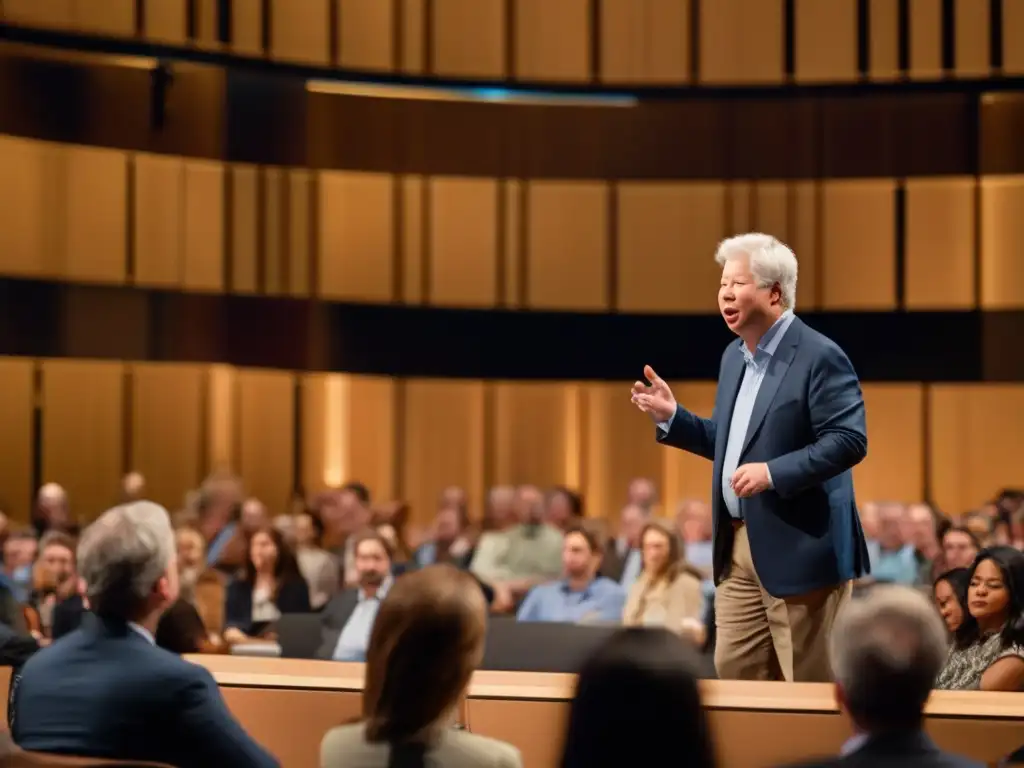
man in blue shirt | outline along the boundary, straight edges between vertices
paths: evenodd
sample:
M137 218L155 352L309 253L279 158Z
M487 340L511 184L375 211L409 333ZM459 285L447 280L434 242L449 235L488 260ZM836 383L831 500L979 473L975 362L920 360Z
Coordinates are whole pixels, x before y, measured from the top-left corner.
M593 532L581 525L573 525L565 533L562 556L564 577L560 580L539 585L531 590L520 607L517 617L518 621L536 621L574 623L617 622L621 621L626 595L625 590L617 583L609 579L596 576L601 560L601 551L598 539Z

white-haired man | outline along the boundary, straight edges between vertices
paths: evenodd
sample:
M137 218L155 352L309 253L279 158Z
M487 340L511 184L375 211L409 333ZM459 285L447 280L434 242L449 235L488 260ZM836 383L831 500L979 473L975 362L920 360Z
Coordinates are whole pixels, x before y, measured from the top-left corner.
M929 601L919 591L903 586L879 586L864 598L852 602L837 621L831 643L831 658L835 676L836 699L841 709L851 722L855 734L844 744L839 758L803 764L809 768L983 768L981 763L941 751L923 730L924 707L948 653L947 633L943 622Z
M84 617L81 626L26 662L14 699L13 738L23 749L79 756L197 766L278 766L278 762L247 735L229 712L212 676L204 669L154 645L154 636L159 618L177 598L179 590L175 539L166 509L150 502L139 501L112 508L86 529L78 545L78 561L92 613Z
M712 418L702 418L678 405L668 385L648 365L643 373L650 384L634 383L632 401L656 422L658 441L713 460L713 568L716 585L716 668L723 679L830 680L826 639L840 607L849 598L852 581L868 571L868 555L856 510L851 469L866 456L867 445L864 404L858 378L848 358L835 343L810 328L794 315L798 265L793 251L771 236L755 233L729 239L720 244L715 260L723 267L718 298L725 324L741 339L729 345L723 354Z

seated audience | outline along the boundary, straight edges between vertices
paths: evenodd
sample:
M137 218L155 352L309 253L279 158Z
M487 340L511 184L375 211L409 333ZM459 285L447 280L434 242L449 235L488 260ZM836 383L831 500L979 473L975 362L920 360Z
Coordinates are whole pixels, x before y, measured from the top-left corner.
M582 525L577 524L566 530L563 547L563 579L537 586L528 593L517 614L518 621L534 621L571 623L592 622L618 622L621 618L625 600L625 592L620 585L609 579L597 576L601 555L598 539L593 533Z
M981 547L978 538L968 529L961 526L952 526L943 534L942 541L943 558L947 569L960 568L970 568Z
M940 575L935 581L933 587L933 596L937 607L950 633L954 634L959 628L963 620L967 604L967 595L970 572L967 568L956 568Z
M226 596L225 577L221 572L208 566L206 561L205 542L197 529L189 527L176 528L176 539L180 586L180 599L194 606L211 641L218 642L224 627L224 616Z
M642 571L639 578L629 591L623 617L623 625L661 627L688 637L699 646L704 645L705 633L703 622L704 602L700 574L694 572L684 561L681 542L673 530L661 521L652 520L646 524L641 535Z
M401 501L393 501L379 505L372 514L371 526L387 540L394 555L392 559L393 565L393 570L396 575L408 569L413 553L408 543L407 536L407 529L410 510L409 505Z
M34 533L30 530L14 531L4 542L2 552L2 571L3 583L9 588L16 599L20 602L24 602L28 600L31 589L32 575L32 567L37 555L38 547L38 542Z
M391 553L388 541L372 529L367 529L352 537L353 559L357 577L357 587L348 588L336 594L324 608L322 614L322 644L317 653L318 658L342 661L364 661L371 633L381 602L387 595L393 583Z
M109 510L83 532L78 551L80 566L92 612L84 617L81 628L27 660L14 696L13 737L22 749L51 753L122 760L150 761L179 766L277 766L278 762L251 739L231 715L210 672L153 645L159 618L179 596L174 534L166 510L150 502L136 502Z
M363 722L337 727L326 733L321 745L321 768L522 768L520 752L508 744L454 728L458 706L482 657L486 627L486 606L471 576L448 565L436 565L408 573L399 579L384 599L370 639L363 696Z
M311 607L315 610L322 608L339 589L341 575L340 564L337 558L322 547L322 541L324 533L323 523L317 515L304 511L296 516L294 526L298 567L309 588Z
M59 530L51 530L42 537L39 547L39 557L33 570L33 590L28 603L38 620L41 635L48 638L52 636L54 606L76 593L78 582L75 558L75 541L71 536Z
M915 559L917 566L917 577L915 583L923 585L930 585L934 583L939 574L946 570L938 535L938 524L939 516L930 505L923 503L916 503L908 506L906 511L907 533L906 539L914 548Z
M963 516L963 526L970 531L983 548L998 544L994 541L995 525L996 518L988 515L982 512L970 512Z
M981 768L980 764L940 750L923 729L923 710L946 653L946 631L931 605L917 590L896 586L883 586L850 603L838 616L831 637L831 658L836 680L835 691L840 710L850 719L854 734L844 745L838 758L805 764L829 768Z
M618 631L604 643L582 667L571 707L561 763L561 768L617 768L678 764L693 768L713 768L716 764L714 747L705 711L702 707L697 681L698 660L695 652L669 631L632 628Z
M440 507L436 515L430 537L415 550L412 557L412 566L417 567L425 567L429 565L445 563L461 568L468 568L473 552L472 544L465 534L466 522L460 507L453 505Z
M576 526L583 520L584 515L582 498L578 493L564 486L556 486L548 491L545 497L544 521L551 526L563 531Z
M911 585L916 584L919 569L914 546L905 540L904 518L906 513L903 505L891 502L878 504L878 540L868 544L870 564L870 577L875 582Z
M607 543L602 562L601 575L618 582L627 591L632 587L642 571L642 556L640 550L640 542L641 534L650 517L650 509L634 504L629 504L621 510L618 536Z
M533 486L521 486L516 493L516 518L519 522L503 530L490 531L483 535L478 543L470 568L480 579L494 588L496 594L493 609L497 612L510 613L532 587L558 576L561 571L562 532L544 522L544 498L540 490Z
M370 526L372 521L371 496L369 489L363 484L358 482L348 482L340 488L323 494L316 500L313 511L319 515L325 531L320 545L338 559L343 577L342 586L350 587L356 585L358 578L355 567L355 559L353 547L356 534Z
M681 502L678 508L676 520L676 528L684 543L687 562L702 573L706 581L712 579L713 561L712 532L713 523L710 506L702 501L694 499L689 499Z
M230 644L242 643L255 638L272 638L276 624L282 613L302 613L311 611L307 584L301 575L294 555L285 543L280 532L271 526L265 526L252 535L249 546L249 555L245 564L244 575L230 584L226 593L224 641Z
M980 552L971 568L967 596L967 612L955 636L955 641L936 683L936 688L957 690L1016 691L1024 689L1024 555L1008 547L993 547Z

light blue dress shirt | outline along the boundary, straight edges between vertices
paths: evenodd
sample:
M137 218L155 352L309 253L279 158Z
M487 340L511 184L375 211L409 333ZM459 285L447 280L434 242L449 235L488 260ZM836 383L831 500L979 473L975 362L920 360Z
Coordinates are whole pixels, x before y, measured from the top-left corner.
M381 603L393 583L393 579L389 576L378 589L375 597L369 597L364 590L360 590L356 607L340 633L332 658L338 661L364 661L372 629Z
M740 345L744 360L744 372L736 398L730 423L722 469L721 488L727 509L733 518L742 519L741 503L730 484L731 479L738 467L757 395L771 360L794 317L792 311L786 310L758 342L755 354L751 352L741 340ZM668 421L660 423L658 427L665 432L669 430L674 419L674 413Z
M626 590L632 587L642 572L642 552L637 548L631 548L627 551L619 584Z
M917 581L919 566L916 558L915 549L912 545L906 545L897 550L883 550L877 541L870 541L868 545L870 568L870 575L875 581L882 582L900 584L912 586Z
M595 579L582 591L573 591L565 579L537 586L529 592L517 614L517 621L577 623L585 621L606 622L617 622L621 620L627 593L618 583L606 578L600 577Z

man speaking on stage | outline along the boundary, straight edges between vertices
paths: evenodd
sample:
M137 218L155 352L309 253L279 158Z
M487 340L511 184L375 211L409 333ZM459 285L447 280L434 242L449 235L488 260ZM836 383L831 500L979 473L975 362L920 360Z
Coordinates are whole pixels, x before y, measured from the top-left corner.
M715 665L721 679L831 681L827 642L836 615L851 595L852 581L869 571L868 554L855 503L851 469L867 455L865 406L856 373L841 348L794 316L798 269L795 254L776 238L755 232L722 241L714 259L723 268L717 301L726 325L739 337L723 353L713 414L706 420L678 405L668 385L647 365L643 373L649 384L635 382L631 400L657 424L657 441L713 460L714 557L716 642Z

